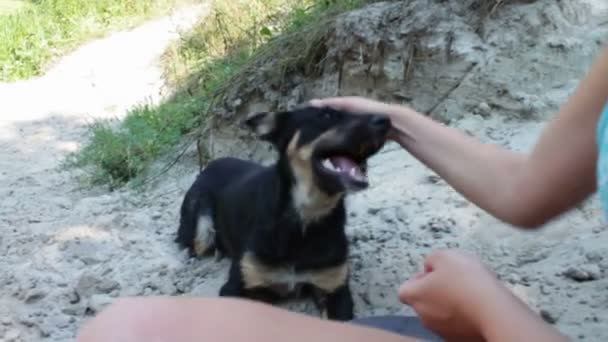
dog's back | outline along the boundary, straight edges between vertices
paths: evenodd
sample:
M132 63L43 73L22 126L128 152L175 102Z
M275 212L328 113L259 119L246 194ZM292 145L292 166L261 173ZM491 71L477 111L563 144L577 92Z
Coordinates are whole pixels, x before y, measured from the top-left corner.
M229 185L235 183L251 174L264 170L263 166L249 161L228 157L211 161L198 175L195 181L186 194L180 210L180 223L175 242L189 249L191 255L202 255L213 250L215 237L206 233L212 227L200 227L205 229L198 229L199 224L212 225L212 220L215 210L214 206L221 191ZM197 233L209 235L202 238L196 239Z

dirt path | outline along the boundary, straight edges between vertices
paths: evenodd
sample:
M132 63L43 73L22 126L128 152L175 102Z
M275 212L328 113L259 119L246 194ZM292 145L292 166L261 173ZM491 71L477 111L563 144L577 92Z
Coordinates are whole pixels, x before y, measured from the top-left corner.
M200 5L178 10L173 15L147 23L130 31L116 33L105 38L88 43L61 60L43 77L11 84L0 84L0 194L2 201L0 207L0 315L0 340L35 341L41 335L53 340L70 340L82 314L75 311L64 310L74 296L73 291L81 272L89 270L104 259L86 246L91 241L78 241L84 236L98 242L102 237L89 231L91 216L106 211L103 207L104 196L89 197L78 190L72 173L59 169L61 161L83 141L86 123L94 118L123 115L126 109L142 101L158 101L166 92L158 59L170 42L179 37L179 32L192 26L205 12L208 7Z
M75 180L76 172L58 168L64 157L84 140L84 124L92 118L123 115L125 109L144 99L159 100L164 92L161 72L155 60L170 40L176 38L176 27L188 27L206 8L182 10L171 18L155 21L129 32L122 33L88 44L64 59L45 77L16 84L0 84L0 197L0 341L70 341L83 321L118 296L143 295L188 295L215 296L226 275L228 260L217 263L210 260L196 261L190 259L172 243L181 199L196 173L195 158L187 158L142 194L126 189L110 193L102 189L80 190ZM491 218L463 199L417 161L394 145L389 145L370 164L371 189L349 199L349 236L353 243L353 290L358 316L412 311L397 302L395 291L400 282L419 270L422 258L429 250L445 247L460 247L477 253L493 266L514 291L575 340L604 341L608 338L608 233L595 200L552 223L532 239L530 233L514 230ZM486 115L473 115L452 123L485 140L524 150L532 145L544 123ZM538 74L554 75L556 66L537 63ZM289 307L315 314L311 303L297 303ZM505 77L506 88L518 88L522 82ZM508 77L512 69L505 67L487 70ZM449 104L455 108L473 98L465 95ZM565 94L556 91L549 94L552 101L564 101ZM563 72L560 81L576 82L576 77ZM570 38L580 44L586 40L581 37Z

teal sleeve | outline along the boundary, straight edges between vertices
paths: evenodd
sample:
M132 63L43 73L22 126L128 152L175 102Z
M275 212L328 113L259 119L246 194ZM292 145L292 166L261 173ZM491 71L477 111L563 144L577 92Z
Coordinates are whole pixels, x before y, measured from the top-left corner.
M602 113L598 122L596 142L597 142L598 151L597 170L597 189L605 217L608 218L608 131L606 131L608 124L608 103L607 103Z

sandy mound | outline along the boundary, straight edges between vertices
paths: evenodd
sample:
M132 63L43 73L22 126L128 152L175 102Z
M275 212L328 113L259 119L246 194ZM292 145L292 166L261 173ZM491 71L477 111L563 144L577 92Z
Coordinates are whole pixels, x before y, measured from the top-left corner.
M265 106L288 107L314 96L341 94L361 94L407 103L461 128L482 139L526 151L535 141L546 120L569 95L595 55L608 30L600 18L606 18L608 7L603 1L509 1L485 20L478 1L455 2L420 0L376 4L342 16L328 33L318 75L310 79L295 73L278 89L262 73L253 75L250 83L234 90L223 103L240 114ZM228 261L191 260L172 243L181 199L197 172L195 152L142 193L127 189L109 193L102 189L83 191L74 180L77 173L57 168L62 159L83 140L83 121L74 114L107 116L115 99L106 103L95 102L92 108L79 107L66 116L41 106L31 110L37 119L1 121L0 131L0 193L3 199L0 209L0 339L69 341L83 321L120 295L178 295L215 296L226 276ZM398 303L395 292L399 283L417 271L424 254L433 249L449 246L474 251L483 257L519 295L575 340L598 341L608 340L608 256L608 235L595 199L534 234L513 230L476 209L405 152L390 144L370 163L372 189L349 199L349 236L352 240L353 286L357 316L411 311ZM265 145L250 146L220 133L214 136L215 153L250 156L268 161L272 156ZM128 55L138 44L116 44L116 53ZM297 303L288 307L316 314L311 303ZM116 108L123 108L129 98L124 96Z

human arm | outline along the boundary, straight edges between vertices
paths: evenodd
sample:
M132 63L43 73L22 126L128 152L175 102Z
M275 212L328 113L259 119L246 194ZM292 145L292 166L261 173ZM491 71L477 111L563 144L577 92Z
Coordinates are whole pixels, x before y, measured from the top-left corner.
M493 144L485 144L457 129L445 126L405 106L385 104L359 98L334 98L312 101L313 105L327 105L346 110L384 113L390 116L393 126L392 138L423 163L448 182L453 188L478 206L499 219L516 226L527 228L538 227L578 204L595 191L595 175L596 157L595 132L598 118L608 99L608 49L604 49L575 92L545 129L530 154L514 152Z
M425 258L425 271L420 275L404 283L399 290L399 297L402 302L412 306L427 326L448 341L469 341L508 342L522 341L555 342L569 341L566 337L545 322L507 289L499 281L477 258L455 250L441 250L433 253Z
M340 341L361 342L377 341L382 342L422 342L417 339L405 337L373 328L333 321L323 320L253 301L233 298L173 297L139 297L119 299L84 325L76 337L76 342L96 342L119 341L139 342L156 341L192 342L205 341L223 341L244 342L257 341L280 342L284 341L305 342L311 341L328 342Z

